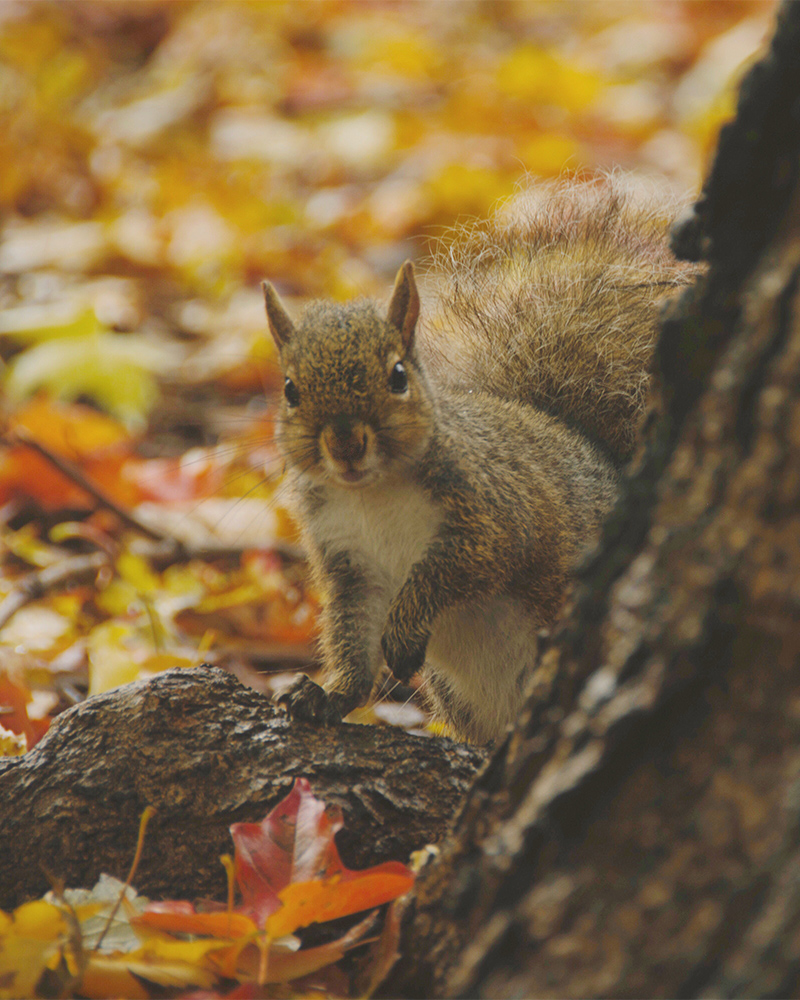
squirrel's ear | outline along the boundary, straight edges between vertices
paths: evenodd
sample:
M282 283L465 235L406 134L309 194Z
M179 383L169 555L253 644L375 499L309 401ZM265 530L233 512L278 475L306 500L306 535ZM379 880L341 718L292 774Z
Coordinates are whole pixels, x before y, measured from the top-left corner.
M267 281L262 281L261 286L264 294L268 323L271 334L279 350L291 340L295 332L295 328L278 295L271 283Z
M411 261L406 260L398 272L388 310L388 321L400 331L403 343L406 349L410 349L413 343L415 329L420 310L420 301L414 274L414 267Z

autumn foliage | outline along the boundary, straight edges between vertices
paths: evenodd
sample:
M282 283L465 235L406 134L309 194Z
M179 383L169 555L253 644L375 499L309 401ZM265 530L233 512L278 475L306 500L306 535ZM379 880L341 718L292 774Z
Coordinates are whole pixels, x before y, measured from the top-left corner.
M258 824L233 824L235 878L243 903L237 908L218 906L202 912L186 901L146 902L128 887L104 876L93 891L59 891L40 901L23 905L11 915L0 914L0 997L31 996L42 976L51 973L63 986L85 997L123 996L148 998L158 986L209 987L227 980L229 990L236 981L260 985L306 978L335 962L362 940L373 921L361 921L343 936L320 946L303 949L291 935L301 927L359 913L395 899L411 887L414 877L408 867L393 861L362 871L350 871L342 864L333 837L342 824L341 814L314 797L307 781L299 779L289 794Z

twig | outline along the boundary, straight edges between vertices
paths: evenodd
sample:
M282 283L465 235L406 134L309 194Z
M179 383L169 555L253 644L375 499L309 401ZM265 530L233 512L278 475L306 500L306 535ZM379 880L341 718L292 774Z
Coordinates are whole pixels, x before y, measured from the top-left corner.
M147 555L154 560L166 565L186 559L210 559L228 556L240 556L244 548L235 546L215 548L211 546L192 549L178 539L164 534L149 526L115 501L98 485L90 480L75 463L56 453L33 437L21 426L6 434L6 440L12 444L16 442L31 448L48 461L64 475L97 500L98 504L114 513L123 523L142 534L158 546ZM274 540L269 547L288 561L302 561L305 557L305 552L300 546L281 540Z
M94 952L98 952L105 937L112 925L117 913L128 890L131 886L140 861L143 849L146 830L150 820L156 812L155 808L148 805L141 814L136 850L133 861L124 885L109 915L102 931L92 950Z
M173 538L166 538L153 545L137 542L134 550L140 555L150 560L159 567L183 560L197 559L203 561L232 558L239 559L244 551L248 551L253 546L201 546L194 548ZM274 540L269 543L268 549L275 552L288 562L301 562L307 557L305 551L301 546L280 540Z
M86 577L92 577L110 561L106 552L97 552L66 558L55 564L32 572L20 578L12 589L0 603L0 628L2 628L19 609L42 596L55 587L70 582L76 582Z
M235 871L234 862L230 855L226 853L220 856L220 861L225 869L227 881L227 913L228 917L227 934L230 938L232 935L231 927L235 890Z
M165 536L145 524L111 498L100 486L90 480L75 463L53 451L48 447L37 440L22 427L17 427L5 436L9 443L20 443L35 451L53 465L56 469L90 495L103 507L111 511L129 527L143 534L154 541L162 542L167 540Z

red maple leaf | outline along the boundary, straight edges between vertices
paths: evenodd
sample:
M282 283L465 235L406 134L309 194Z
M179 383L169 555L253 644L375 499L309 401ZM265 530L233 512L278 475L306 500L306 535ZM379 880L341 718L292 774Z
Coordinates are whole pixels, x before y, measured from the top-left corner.
M273 808L261 823L240 823L230 826L235 848L234 863L236 880L244 901L229 918L227 913L198 914L190 903L173 901L151 904L137 922L163 930L184 933L201 933L232 937L264 927L271 938L280 938L308 924L330 920L362 911L389 901L406 892L413 885L414 875L404 864L392 861L360 871L350 870L343 864L334 840L335 833L343 826L342 811L315 798L306 779L297 779L290 793Z

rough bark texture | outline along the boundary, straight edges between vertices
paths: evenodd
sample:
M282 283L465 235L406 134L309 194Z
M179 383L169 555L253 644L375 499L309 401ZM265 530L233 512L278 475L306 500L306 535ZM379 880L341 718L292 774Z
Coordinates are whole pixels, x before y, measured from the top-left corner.
M205 895L225 899L226 881L218 856L233 849L227 826L236 821L258 821L289 790L295 777L308 776L317 795L343 808L346 828L336 837L345 863L356 868L392 858L407 861L410 852L442 837L484 756L482 751L448 741L411 736L400 731L363 726L317 728L289 721L266 699L219 669L200 668L168 672L90 699L58 717L44 739L26 756L0 760L0 908L7 909L50 888L43 868L74 886L91 886L102 871L124 878L134 853L140 815L147 804L156 807L136 881L137 889L154 897L191 898Z
M418 886L403 925L400 960L381 988L382 995L410 997L680 996L795 995L800 989L800 475L800 191L800 3L782 7L773 47L743 83L736 120L724 130L713 170L695 212L676 232L676 247L686 255L709 260L708 275L671 309L657 350L661 415L650 430L649 447L591 565L586 567L570 618L541 659L533 694L517 726L473 787L452 839Z

